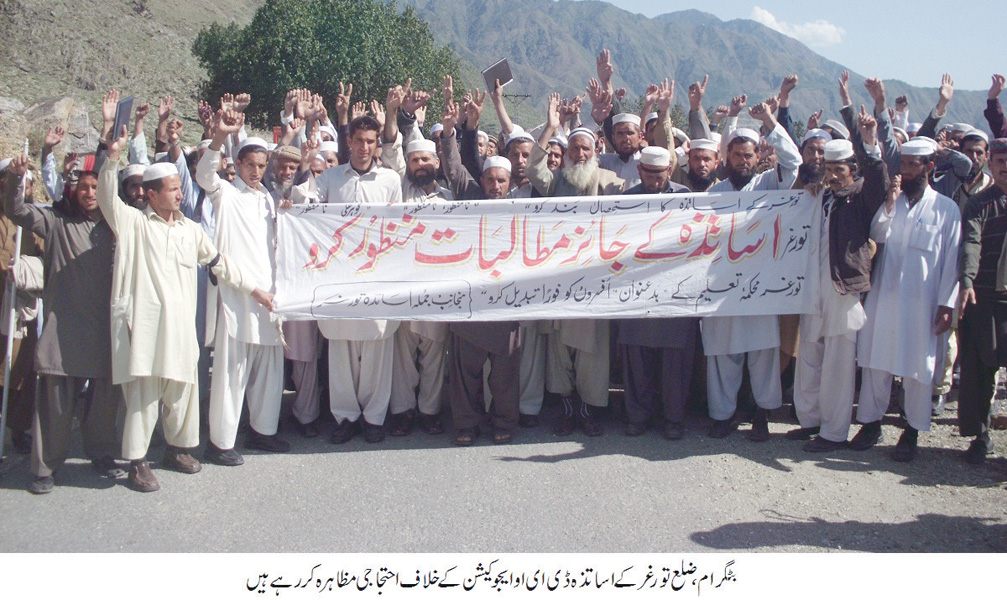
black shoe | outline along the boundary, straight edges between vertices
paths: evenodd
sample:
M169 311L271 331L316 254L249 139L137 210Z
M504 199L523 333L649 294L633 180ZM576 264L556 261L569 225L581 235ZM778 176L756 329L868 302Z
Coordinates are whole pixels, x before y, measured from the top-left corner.
M257 450L274 453L282 453L289 452L290 448L290 444L276 435L265 435L257 432L250 427L243 446L247 449Z
M805 452L818 453L830 452L844 449L848 446L846 441L839 442L827 440L819 435L808 441L801 447Z
M987 439L981 439L977 437L971 443L969 447L965 452L965 459L967 463L975 465L983 464L986 460L988 455L993 453L994 449L992 441Z
M104 477L111 478L118 478L123 476L127 473L123 468L118 465L112 457L108 456L101 457L103 458L90 461L94 470Z
M681 440L684 436L684 431L682 423L679 422L667 421L664 426L663 433L664 439L671 441Z
M245 463L242 456L233 449L224 450L217 447L210 441L204 454L204 459L220 466L239 466Z
M51 476L45 476L41 477L36 477L33 481L28 490L33 494L40 495L47 494L53 491L54 487L54 478Z
M643 435L647 429L646 423L642 424L627 423L624 428L624 433L626 436L635 437Z
M425 433L429 435L436 435L444 432L444 428L439 414L435 415L428 415L420 412L417 421L419 428Z
M385 438L385 433L383 425L377 425L369 423L364 420L363 423L363 434L364 440L368 443L381 443Z
M12 437L12 443L15 453L22 455L30 454L32 443L32 435L27 431L23 431L19 432L15 432Z
M754 442L764 442L769 440L768 417L768 410L762 408L758 408L753 416L752 427L749 433L749 439Z
M883 441L883 434L880 420L874 422L863 424L857 434L849 441L849 446L852 450L861 451L867 450Z
M320 436L320 431L315 421L306 424L295 421L298 432L303 438L314 438Z
M338 423L331 434L330 441L333 444L344 444L354 437L357 431L357 421L351 421L347 419Z
M941 394L932 396L932 416L936 417L943 413L945 409L946 399L946 394Z
M414 413L411 409L404 412L390 415L389 420L389 434L394 437L408 436L412 431L414 420ZM365 426L365 434L366 432L366 424Z
M553 433L558 436L568 436L572 434L576 428L576 421L573 415L568 415L564 414L559 417L554 426Z
M908 426L904 431L896 445L891 458L897 462L911 462L915 457L917 452L918 436L918 431Z
M787 440L796 441L800 441L809 440L820 432L820 427L801 427L803 428L794 429L786 432L785 437Z
M708 437L716 439L724 439L737 429L737 423L731 418L723 420L714 420L708 432Z
M537 427L539 423L539 419L538 415L519 414L519 426L523 428L533 428Z

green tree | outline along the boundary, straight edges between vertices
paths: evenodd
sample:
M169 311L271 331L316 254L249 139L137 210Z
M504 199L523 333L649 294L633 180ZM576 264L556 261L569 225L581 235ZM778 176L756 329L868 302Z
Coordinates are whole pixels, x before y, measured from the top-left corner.
M200 91L201 98L212 102L225 93L249 92L253 99L245 115L253 126L263 128L277 124L285 96L290 89L307 88L322 95L334 120L332 98L338 93L340 81L354 84L353 100L384 100L388 88L413 78L413 89L438 90L444 75L458 76L459 60L449 47L436 45L427 24L416 16L411 6L400 12L394 2L386 3L375 0L269 0L256 11L250 24L245 27L214 24L200 31L191 50L209 74ZM439 118L441 101L438 93L428 112L431 121Z

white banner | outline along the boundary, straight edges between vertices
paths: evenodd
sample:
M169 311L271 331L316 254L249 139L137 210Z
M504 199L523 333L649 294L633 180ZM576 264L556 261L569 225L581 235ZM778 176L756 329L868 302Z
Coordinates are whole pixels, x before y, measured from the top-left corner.
M804 191L785 191L450 202L394 205L348 204L298 205L278 216L277 313L288 319L340 318L478 321L610 317L795 314L812 310L818 279L818 212L815 200Z

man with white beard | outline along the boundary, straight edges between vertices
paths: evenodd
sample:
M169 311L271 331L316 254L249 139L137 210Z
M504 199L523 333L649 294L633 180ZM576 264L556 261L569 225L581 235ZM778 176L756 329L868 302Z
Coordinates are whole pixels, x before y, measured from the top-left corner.
M591 411L591 407L606 407L608 402L609 354L609 321L600 319L566 319L554 321L554 332L550 335L547 365L547 389L561 396L564 413L553 429L557 435L570 435L579 423L587 436L600 435L604 430ZM622 194L625 182L609 170L601 168L595 152L595 136L589 128L577 128L570 132L563 168L557 172L548 170L546 150L537 143L533 147L527 173L536 190L544 196L593 196ZM548 139L556 133L560 123L560 96L551 93L545 130L540 139ZM575 390L580 397L579 409L575 411L573 394Z
M782 406L782 396L779 363L780 335L778 317L774 315L736 317L705 317L702 322L702 340L708 364L707 378L709 413L714 422L709 433L710 438L724 438L738 426L733 419L737 404L737 394L741 384L746 361L757 406L749 438L753 441L768 441L768 411ZM750 109L750 116L762 122L769 134L765 138L774 147L778 160L777 168L757 174L759 133L749 129L736 129L729 136L726 144L727 160L727 178L711 186L710 192L772 190L788 189L793 185L802 161L800 152L785 130L777 122L766 104L762 103Z

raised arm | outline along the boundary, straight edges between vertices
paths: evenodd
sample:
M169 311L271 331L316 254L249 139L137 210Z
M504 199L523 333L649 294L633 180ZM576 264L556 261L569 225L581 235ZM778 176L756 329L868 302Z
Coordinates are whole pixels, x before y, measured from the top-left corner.
M937 127L941 119L945 116L947 107L953 96L954 90L954 83L949 74L945 73L942 77L942 83L939 89L939 96L938 101L935 107L924 121L918 133L919 136L925 136L934 139L936 136Z
M45 239L55 220L55 217L50 209L44 209L25 202L24 176L28 169L29 157L25 154L14 158L8 168L7 183L4 190L3 207L5 214L11 221Z
M140 215L139 211L128 206L118 198L118 168L122 149L128 146L126 127L124 125L118 137L111 129L106 140L108 151L108 159L102 167L99 174L96 192L98 205L105 220L118 238L123 227L128 227L129 220Z
M1005 75L997 74L992 75L992 83L988 95L987 106L984 113L994 138L1000 138L1007 137L1007 122L1002 105L999 100L999 95L1005 90Z

